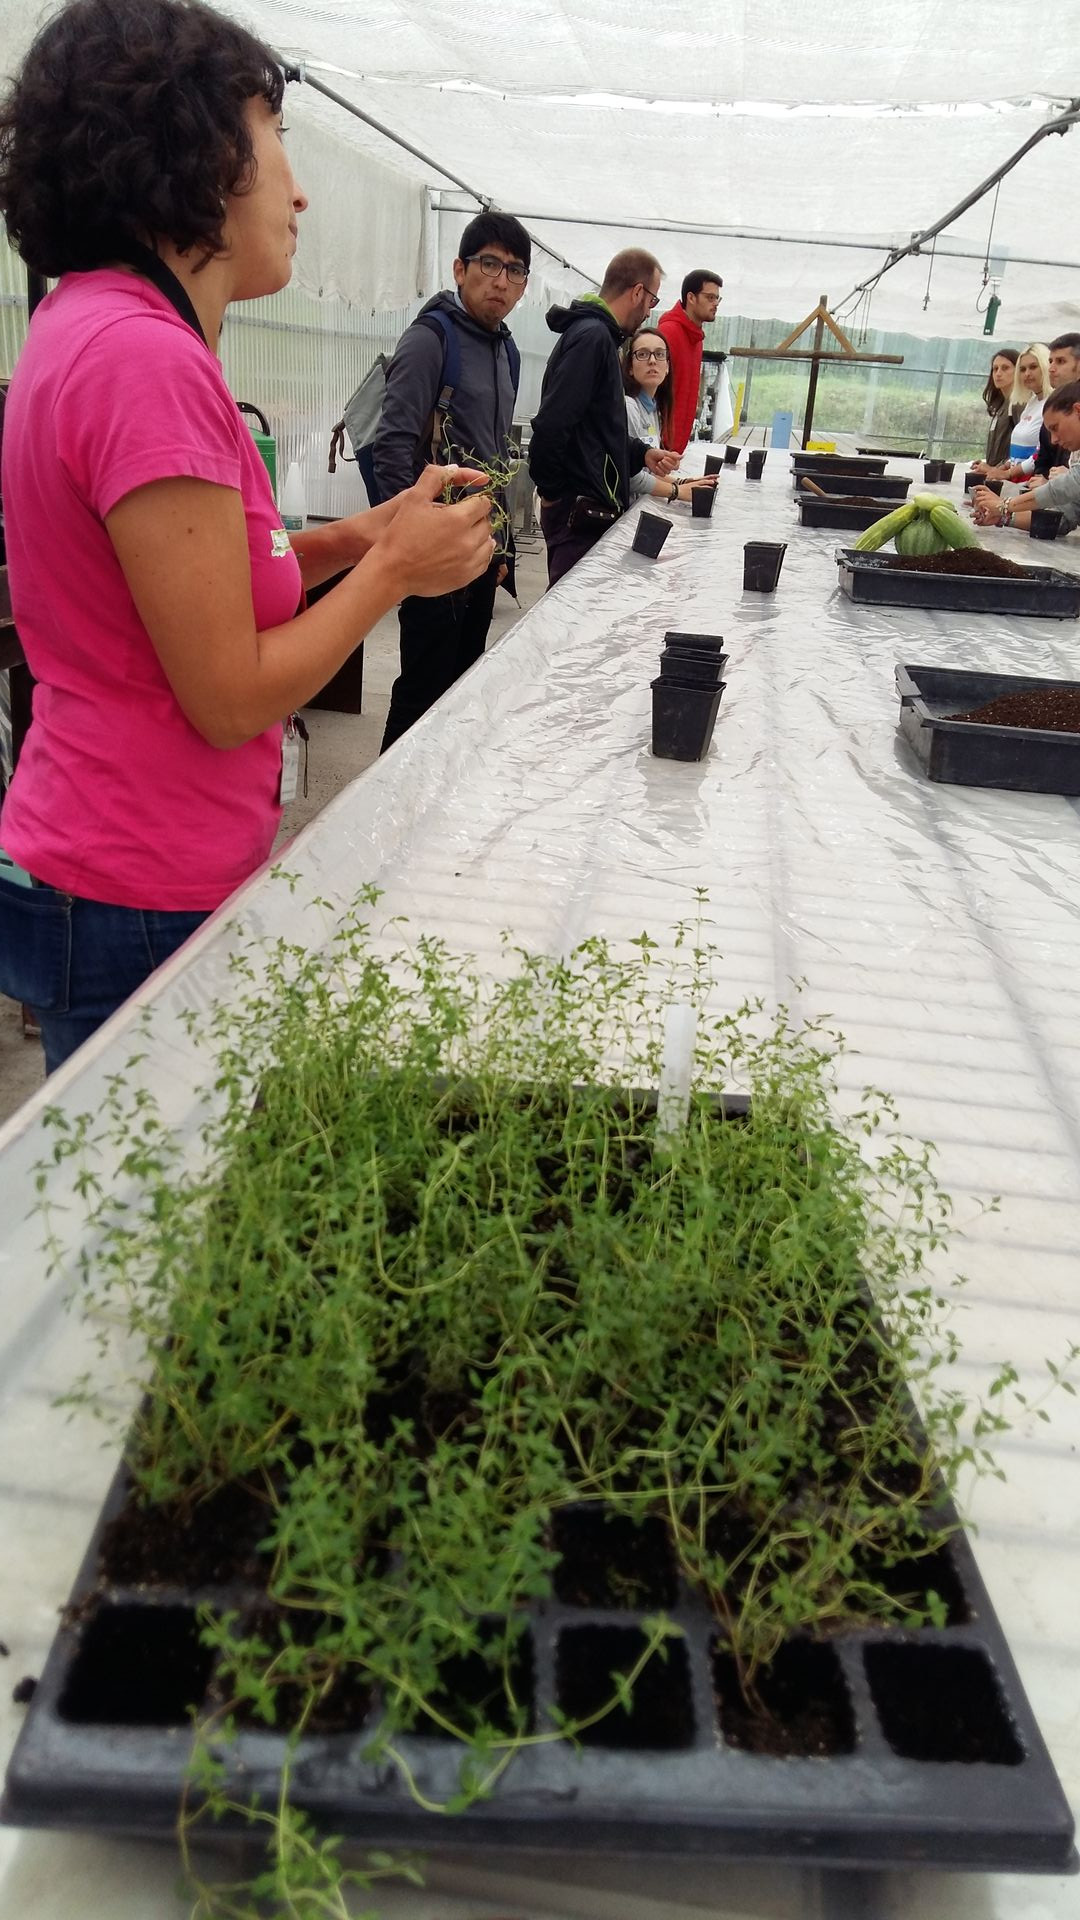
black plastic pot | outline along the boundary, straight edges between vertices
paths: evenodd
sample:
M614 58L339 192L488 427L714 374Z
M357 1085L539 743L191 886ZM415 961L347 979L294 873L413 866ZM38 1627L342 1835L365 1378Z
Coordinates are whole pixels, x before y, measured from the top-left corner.
M657 515L641 510L631 549L636 553L655 559L660 553L671 529L671 523Z
M951 482L954 476L955 467L955 463L942 460L938 464L939 468L938 479L942 482Z
M741 445L729 442L725 445L723 458L726 465L733 466L738 464L742 449Z
M924 482L932 484L941 482L944 478L941 462L935 460L924 463Z
M1031 513L1029 531L1031 538L1042 540L1055 540L1060 534L1064 524L1064 517L1061 512L1051 509L1034 509Z
M652 752L655 756L683 761L700 761L708 751L723 690L722 683L713 688L674 681L661 677L653 681Z
M727 654L709 655L699 651L683 650L668 647L660 656L660 676L666 682L672 681L703 687L715 688L723 683L723 673L728 661Z
M951 716L976 709L1006 694L1055 690L1080 691L1080 682L1044 679L913 665L896 668L896 684L901 703L899 727L931 780L1007 790L1072 795L1080 794L1080 734L957 720Z
M983 477L981 483L991 491L999 496L1002 492L1004 482L1000 479Z
M718 656L723 652L724 643L723 636L668 630L664 636L665 646L698 651Z
M704 472L707 476L721 473L724 465L724 457L717 455L706 455L704 466Z
M776 591L787 543L747 542L744 546L743 588L748 591L771 592Z
M982 473L968 468L964 475L964 490L965 496L973 492L977 487L991 484Z
M700 487L691 488L691 509L693 518L711 518L716 496L715 489Z
M853 601L877 605L1074 619L1080 616L1080 577L1050 568L1025 567L1021 575L1002 577L923 572L895 566L892 556L878 552L860 552L841 549L836 552L840 587Z
M746 476L748 480L760 480L766 457L766 449L756 449L748 453Z

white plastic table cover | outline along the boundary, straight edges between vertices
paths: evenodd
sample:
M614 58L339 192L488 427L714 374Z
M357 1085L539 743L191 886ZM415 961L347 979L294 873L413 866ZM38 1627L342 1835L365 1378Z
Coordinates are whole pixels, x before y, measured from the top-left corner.
M502 969L501 929L528 947L563 950L596 929L621 944L645 928L664 946L704 885L723 958L713 998L718 1012L756 994L830 1016L857 1052L842 1065L842 1091L872 1081L897 1095L905 1127L937 1142L940 1174L965 1228L947 1263L969 1275L959 1368L975 1388L1008 1356L1034 1383L1077 1331L1080 1226L1080 1014L1076 994L1080 824L1076 800L930 785L897 737L896 660L1067 676L1080 652L1076 623L859 609L838 593L833 553L845 536L798 529L786 454L770 452L762 484L725 470L711 521L670 510L674 528L657 563L630 554L633 513L400 743L325 810L283 856L290 875L264 870L0 1133L0 1638L11 1652L0 1664L0 1754L18 1731L9 1682L39 1669L115 1459L96 1428L56 1412L51 1399L94 1359L86 1327L62 1309L63 1279L49 1274L28 1208L47 1104L94 1110L106 1075L126 1061L141 1005L154 1008L147 1074L176 1126L190 1128L207 1063L193 1051L179 1016L232 991L225 962L241 928L318 945L365 880L384 888L383 908ZM1080 1913L1077 1880L912 1873L865 1878L774 1867L675 1870L665 1865L454 1858L432 1863L428 1891L387 1893L387 1920L548 1920L819 1920L1065 1920ZM1051 1424L1013 1430L998 1447L1007 1482L983 1481L975 1492L976 1554L1071 1802L1080 1804L1080 1402L1058 1394ZM0 1832L0 1915L16 1920L169 1920L186 1912L170 1850L110 1838ZM650 757L650 685L665 628L723 631L732 664L712 748L701 765ZM751 536L789 541L779 592L766 598L741 592L742 542ZM1012 531L988 539L1015 556L1080 572L1080 539L1036 547ZM79 1200L69 1195L68 1229L79 1240Z

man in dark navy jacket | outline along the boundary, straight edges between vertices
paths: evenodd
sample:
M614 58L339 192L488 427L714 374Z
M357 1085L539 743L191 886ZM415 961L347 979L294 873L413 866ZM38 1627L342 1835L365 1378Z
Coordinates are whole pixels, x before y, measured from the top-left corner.
M622 342L639 328L658 304L662 270L655 257L641 249L628 249L616 255L607 268L600 294L575 299L568 308L553 307L547 314L547 325L560 336L546 369L529 452L529 471L541 497L541 524L547 546L549 587L554 585L630 505L630 477L646 466L656 474L668 474L677 464L677 455L629 438L619 352Z
M530 236L514 217L489 210L475 217L465 229L453 268L455 288L436 295L402 336L386 372L386 392L374 446L375 475L381 498L387 499L412 486L427 462L505 466L513 457L511 434L516 393L507 317L525 292L531 258ZM482 655L500 579L512 589L512 539L508 522L503 535L509 546L479 579L457 592L432 598L408 597L399 609L401 671L394 685L382 745L384 752ZM457 330L460 374L446 417L437 410L445 372L445 338L429 317L439 309Z

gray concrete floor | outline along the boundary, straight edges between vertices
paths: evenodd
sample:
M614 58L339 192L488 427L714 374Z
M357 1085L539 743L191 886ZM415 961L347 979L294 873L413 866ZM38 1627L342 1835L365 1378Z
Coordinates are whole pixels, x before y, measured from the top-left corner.
M309 710L306 716L310 734L308 796L299 795L284 814L279 839L290 839L378 756L391 688L398 669L398 629L396 612L380 622L365 642L362 712L356 716ZM20 1008L0 995L0 1123L39 1087L44 1077L40 1042L23 1036ZM537 535L519 545L518 586L519 607L500 590L488 644L496 642L543 593L546 583L546 566L542 539Z

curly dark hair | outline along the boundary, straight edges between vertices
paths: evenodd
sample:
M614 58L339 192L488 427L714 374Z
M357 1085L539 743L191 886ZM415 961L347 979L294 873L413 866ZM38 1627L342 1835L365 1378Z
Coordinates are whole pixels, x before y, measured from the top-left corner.
M252 180L252 143L244 113L246 102L261 96L275 112L280 109L285 78L271 50L246 30L196 0L74 0L39 32L0 107L0 207L10 236L27 266L49 277L122 259L130 242L167 238L183 253L195 247L206 260L223 248L224 198Z

